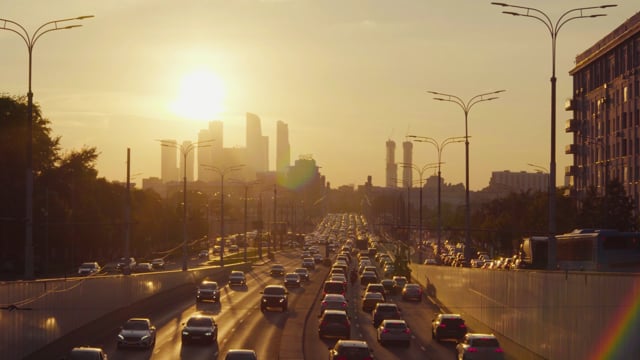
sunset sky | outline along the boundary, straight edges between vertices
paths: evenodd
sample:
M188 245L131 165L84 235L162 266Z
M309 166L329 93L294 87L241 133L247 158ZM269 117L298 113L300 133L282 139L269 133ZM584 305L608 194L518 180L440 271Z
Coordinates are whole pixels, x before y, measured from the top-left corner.
M275 167L275 129L278 119L289 124L292 162L300 155L311 154L332 186L364 183L370 174L376 187L385 185L385 143L389 138L397 142L396 161L402 161L401 144L409 134L428 136L437 140L464 135L464 112L455 104L432 100L429 90L458 95L464 100L484 92L506 89L497 100L479 103L469 112L471 190L487 187L492 171L536 171L529 163L548 169L550 152L550 107L551 37L543 24L533 19L502 14L505 9L480 0L162 0L3 0L0 4L0 18L16 21L32 32L47 21L95 14L95 18L72 22L83 27L48 33L38 40L33 51L33 93L65 150L97 146L99 176L124 182L126 174L126 148L131 148L131 173L141 178L160 176L160 146L156 139L197 140L197 134L211 120L224 120L226 148L245 146L245 112L257 114L262 120L263 135L270 136L270 170ZM558 102L557 133L558 185L564 184L564 169L572 159L563 150L572 138L563 130L570 115L563 107L572 90L569 71L574 65L575 57L640 10L638 1L620 0L617 7L589 13L607 13L606 17L572 20L559 31L557 52ZM0 94L23 95L27 93L28 49L18 35L0 29ZM464 183L464 144L450 144L444 149L442 173L446 183ZM562 0L508 1L512 5L533 6L547 13L554 22L565 10L610 2ZM429 144L414 144L414 163L419 166L437 161L435 148Z

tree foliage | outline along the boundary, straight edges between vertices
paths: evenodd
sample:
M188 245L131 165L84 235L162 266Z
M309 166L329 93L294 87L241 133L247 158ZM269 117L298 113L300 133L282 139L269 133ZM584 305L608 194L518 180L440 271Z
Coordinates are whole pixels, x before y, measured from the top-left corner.
M627 196L622 183L617 179L612 179L606 185L605 195L599 195L595 187L589 188L579 211L578 224L578 228L589 228L616 229L622 231L636 231L638 228L638 221L634 214L634 207L632 198Z

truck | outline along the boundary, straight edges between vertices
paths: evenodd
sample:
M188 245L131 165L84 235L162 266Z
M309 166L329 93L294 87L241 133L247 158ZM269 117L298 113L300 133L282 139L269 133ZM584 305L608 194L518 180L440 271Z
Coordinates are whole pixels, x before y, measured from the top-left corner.
M522 243L520 246L519 256L521 260L521 264L522 268L531 269L546 269L548 264L548 237L544 236L533 236L524 238Z

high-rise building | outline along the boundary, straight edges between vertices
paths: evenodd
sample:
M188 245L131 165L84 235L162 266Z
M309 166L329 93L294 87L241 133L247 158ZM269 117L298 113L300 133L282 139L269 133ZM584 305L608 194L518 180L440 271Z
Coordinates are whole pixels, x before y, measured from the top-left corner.
M397 173L397 165L395 161L395 151L396 145L395 141L391 140L387 140L386 145L386 187L395 188L397 187L398 174Z
M404 141L403 144L403 186L409 188L407 187L412 187L413 181L413 162L412 158L413 150L413 143L410 141Z
M177 163L177 158L178 146L176 140L167 139L167 140L160 140L161 160L161 180L165 183L179 180L179 175Z
M627 195L631 197L637 210L640 205L640 136L637 129L640 125L640 12L638 12L591 47L576 57L576 66L569 72L573 77L573 96L565 105L565 109L572 112L572 118L567 121L565 131L573 134L573 143L566 146L565 153L573 156L573 165L566 168L565 175L571 177L572 193L579 202L584 199L591 187L595 188L600 195L604 195L607 182L616 178L622 183Z
M262 173L268 171L268 137L262 135L261 124L260 118L256 115L251 113L246 113L246 139L247 161L246 166L248 171L252 171L255 173Z
M204 144L204 146L198 146L197 150L198 168L197 180L207 182L212 180L212 173L206 169L206 166L212 166L213 162L212 157L213 153L211 148L213 139L209 130L208 129L204 129L199 131L198 136L198 144Z
M279 174L286 174L290 166L290 149L289 136L288 125L282 121L277 121L276 142L276 172Z

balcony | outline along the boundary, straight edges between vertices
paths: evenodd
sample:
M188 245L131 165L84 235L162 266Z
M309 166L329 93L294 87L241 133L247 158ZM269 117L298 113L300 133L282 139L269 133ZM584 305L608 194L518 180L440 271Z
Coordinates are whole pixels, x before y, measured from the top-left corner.
M565 154L577 154L578 152L578 145L576 144L569 144L565 146Z
M576 103L577 103L575 99L567 99L565 103L565 110L568 111L572 111L576 109Z
M565 169L565 176L576 176L578 171L578 167L574 165L570 165L572 166L566 166Z
M580 129L581 121L576 119L568 119L567 121L566 119L565 131L566 133L570 133L579 131Z

